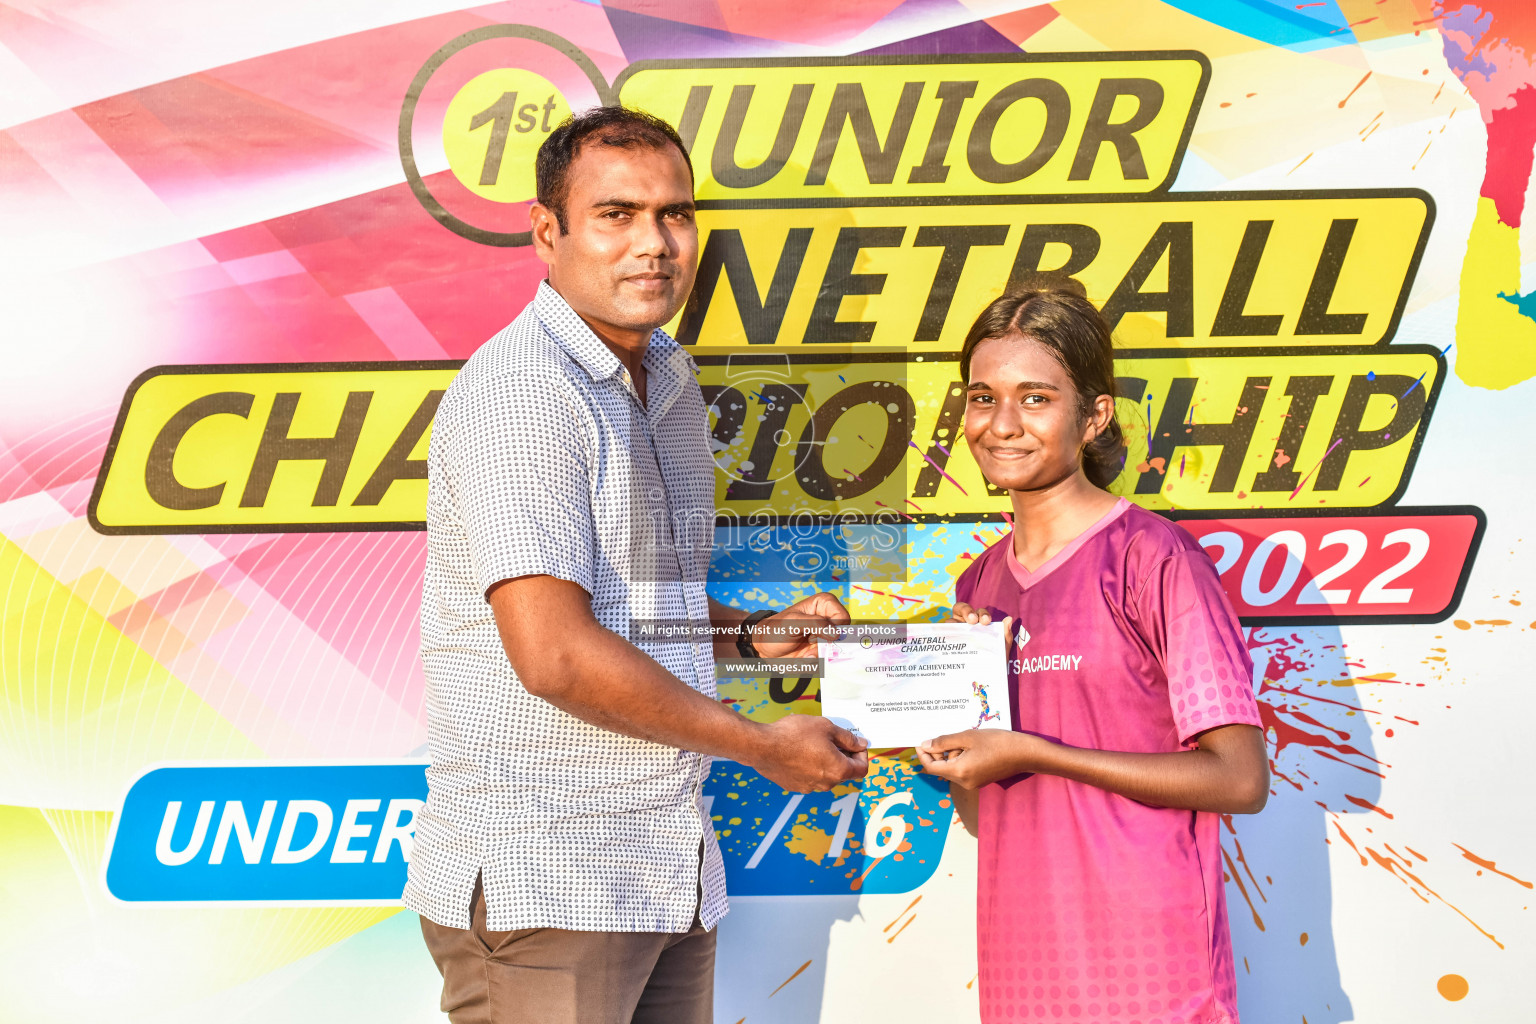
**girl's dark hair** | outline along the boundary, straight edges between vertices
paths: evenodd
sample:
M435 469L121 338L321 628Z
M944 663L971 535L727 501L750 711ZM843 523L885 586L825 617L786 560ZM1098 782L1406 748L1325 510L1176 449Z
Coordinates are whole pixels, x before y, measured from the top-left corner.
M960 355L961 377L968 383L973 352L981 342L1018 335L1037 341L1051 351L1068 375L1077 393L1080 415L1087 417L1097 396L1117 397L1110 326L1096 307L1088 300L1084 287L1073 278L1041 276L1011 288L982 311L967 334ZM1085 476L1096 486L1106 489L1122 470L1127 449L1119 421L1112 417L1106 428L1083 448L1082 459Z

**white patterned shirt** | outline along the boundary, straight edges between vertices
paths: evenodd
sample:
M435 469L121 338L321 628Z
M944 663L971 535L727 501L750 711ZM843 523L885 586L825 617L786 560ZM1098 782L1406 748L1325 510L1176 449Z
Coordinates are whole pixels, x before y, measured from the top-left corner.
M586 931L686 932L697 913L710 929L727 910L723 865L701 795L709 757L618 734L587 723L526 692L506 657L485 593L500 580L541 573L574 582L588 591L597 623L629 640L692 688L714 698L713 653L708 643L643 640L632 635L631 622L650 620L709 622L706 582L714 524L714 466L708 445L707 416L691 356L663 331L654 331L644 357L649 401L642 404L622 364L546 282L520 316L474 354L446 392L436 415L428 454L427 553L420 613L430 756L428 802L419 814L404 903L443 926L467 928L475 875L482 873L489 930L547 927Z

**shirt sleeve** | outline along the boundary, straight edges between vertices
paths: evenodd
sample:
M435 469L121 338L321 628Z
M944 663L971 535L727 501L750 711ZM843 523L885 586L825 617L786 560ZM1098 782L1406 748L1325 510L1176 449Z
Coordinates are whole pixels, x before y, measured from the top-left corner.
M590 485L592 470L581 419L564 395L561 382L534 376L503 375L480 383L462 397L443 455L442 471L466 537L470 561L482 594L499 581L529 575L549 575L572 582L592 593L594 585L595 537Z
M1198 733L1224 725L1245 724L1262 727L1252 683L1252 663L1238 623L1208 554L1185 549L1160 561L1142 587L1136 605L1150 642L1168 680L1168 695L1181 743L1188 744Z

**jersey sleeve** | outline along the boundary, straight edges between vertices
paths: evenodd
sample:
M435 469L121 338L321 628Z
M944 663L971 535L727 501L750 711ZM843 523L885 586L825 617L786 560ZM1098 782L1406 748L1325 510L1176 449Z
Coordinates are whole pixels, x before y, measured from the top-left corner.
M482 594L502 580L531 575L547 575L573 582L591 593L594 587L595 531L591 508L590 469L580 421L561 395L559 381L506 375L482 381L460 399L453 424L445 437L440 465L464 532L473 571Z
M1262 727L1253 688L1252 663L1238 623L1209 556L1202 551L1181 550L1161 560L1143 583L1135 604L1148 641L1166 674L1168 695L1181 742L1187 745L1199 733L1222 725L1245 724Z

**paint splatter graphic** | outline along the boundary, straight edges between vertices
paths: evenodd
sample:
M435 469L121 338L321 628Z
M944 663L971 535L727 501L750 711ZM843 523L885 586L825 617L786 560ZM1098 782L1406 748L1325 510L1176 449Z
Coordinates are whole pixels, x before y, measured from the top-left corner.
M1298 908L1309 904L1314 915L1329 906L1326 890L1353 868L1387 874L1402 886L1405 897L1424 903L1439 927L1464 927L1502 951L1506 945L1487 921L1533 884L1492 860L1434 833L1433 826L1400 817L1381 794L1394 769L1393 740L1426 723L1425 709L1451 712L1436 692L1460 680L1448 677L1446 647L1433 647L1424 655L1422 677L1374 670L1339 639L1336 630L1255 629L1247 641L1256 666L1256 690L1271 757L1272 795L1269 807L1257 818L1224 817L1222 841L1231 919L1240 947L1259 948L1288 964L1288 970L1310 970L1315 977L1337 971L1329 919L1295 921ZM1329 1000L1319 980L1306 1004L1285 1005L1313 1021L1351 1019L1342 985ZM1475 907L1450 892L1465 893L1468 868L1504 879L1510 891L1488 890ZM1280 934L1296 935L1289 925L1302 923L1301 942L1281 950L1271 942L1276 916L1289 915ZM1319 853L1311 837L1319 836L1330 853ZM1310 892L1276 890L1297 884L1312 888ZM1266 992L1266 1001L1298 997ZM1273 961L1266 974L1276 976Z
M1458 354L1455 370L1462 379L1477 386L1503 389L1536 375L1536 295L1521 293L1520 229L1533 166L1532 150L1536 140L1536 9L1526 0L1487 0L1464 4L1451 1L1434 5L1446 61L1478 107L1487 132L1485 169L1461 275L1457 328Z
M829 793L790 794L753 771L728 761L717 761L705 790L732 893L738 895L788 895L907 892L922 885L935 871L951 822L946 784L921 772L909 757L892 756L901 752L885 751L872 756L870 775L860 783L840 785Z

